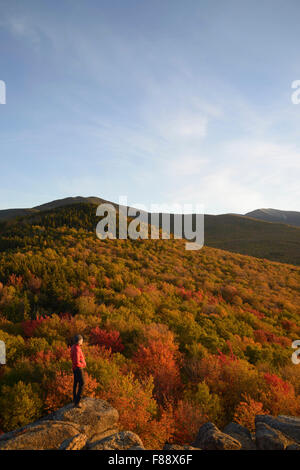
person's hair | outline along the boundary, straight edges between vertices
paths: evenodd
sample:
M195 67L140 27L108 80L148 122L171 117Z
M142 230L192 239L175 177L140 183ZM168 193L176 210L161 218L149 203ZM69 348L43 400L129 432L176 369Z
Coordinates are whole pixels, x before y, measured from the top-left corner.
M74 338L74 344L78 344L81 339L83 339L83 337L79 334L77 335L75 335Z

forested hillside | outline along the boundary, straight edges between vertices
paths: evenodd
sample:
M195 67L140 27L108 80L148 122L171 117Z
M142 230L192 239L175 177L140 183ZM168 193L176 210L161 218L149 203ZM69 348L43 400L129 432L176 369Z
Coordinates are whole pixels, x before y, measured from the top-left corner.
M269 208L270 209L258 209L247 213L246 216L265 221L282 223L296 226L300 226L300 211L286 211L273 209Z
M280 219L267 219L255 220L255 213L261 214L259 210L244 216L236 214L210 215L204 214L205 245L234 252L285 263L300 265L300 227L287 225ZM0 210L0 221L5 227L5 222L15 224L16 220L38 224L50 223L52 227L60 226L65 223L72 227L74 222L77 227L94 230L96 222L95 217L97 206L102 203L112 204L117 210L118 204L95 197L86 197L76 196L52 201L36 207L24 209L14 209ZM170 233L174 233L174 214L168 214L170 218ZM300 213L273 210L273 212L291 215ZM151 218L151 213L146 213L149 223L155 223ZM162 227L162 221L161 214L155 214L159 216L159 227ZM194 223L195 229L195 215L193 215ZM186 222L183 220L183 228ZM78 216L79 212L83 216ZM13 234L10 239L14 238Z
M291 342L300 338L300 268L207 247L197 251L185 251L183 240L98 240L95 235L96 219L94 205L78 204L3 224L0 230L0 339L5 341L7 349L7 365L0 368L0 430L7 431L30 422L70 401L71 396L72 376L69 348L73 334L80 333L84 336L83 350L87 359L87 378L86 395L99 397L109 401L119 411L121 426L138 434L148 448L160 448L166 440L181 443L192 442L200 425L209 420L222 427L233 419L251 429L254 425L254 416L263 413L300 415L300 367L291 362Z
M219 248L233 252L249 255L274 261L300 265L300 227L294 227L282 223L270 222L229 214L215 216L209 215L205 216L205 244L212 247Z

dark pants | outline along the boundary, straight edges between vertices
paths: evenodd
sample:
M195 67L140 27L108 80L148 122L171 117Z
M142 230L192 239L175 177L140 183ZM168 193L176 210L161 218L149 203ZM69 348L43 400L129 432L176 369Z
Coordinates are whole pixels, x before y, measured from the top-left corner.
M82 368L77 367L73 372L74 374L73 394L73 401L76 406L80 401L85 382L84 379L84 374Z

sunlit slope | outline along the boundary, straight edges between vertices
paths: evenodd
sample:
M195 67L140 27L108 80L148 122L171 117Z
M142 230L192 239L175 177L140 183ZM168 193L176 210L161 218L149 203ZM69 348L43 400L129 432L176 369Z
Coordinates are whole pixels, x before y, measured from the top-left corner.
M270 223L236 215L228 214L224 215L205 215L205 245L229 251L289 264L300 265L300 228L280 223ZM97 204L84 201L61 207L53 208L10 220L2 223L0 231L0 250L14 247L19 243L24 244L23 234L24 228L29 224L40 225L51 228L57 228L65 225L71 228L94 232L99 219L96 215Z

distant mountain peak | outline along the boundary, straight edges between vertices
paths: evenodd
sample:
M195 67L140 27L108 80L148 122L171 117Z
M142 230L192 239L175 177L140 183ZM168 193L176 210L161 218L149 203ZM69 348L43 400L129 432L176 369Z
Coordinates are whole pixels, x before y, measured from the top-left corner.
M281 210L270 208L262 208L246 213L245 216L265 221L270 222L279 222L287 224L296 226L300 226L300 212L294 211L289 211Z
M108 203L109 201L93 196L86 197L80 196L76 196L74 197L69 197L55 200L36 206L32 208L21 208L0 210L0 221L4 221L12 219L19 216L25 216L39 213L40 212L46 211L66 206L78 204L94 204L98 205L102 203Z
M98 197L92 196L86 197L80 196L77 196L73 197L69 197L61 199L59 199L34 207L33 209L41 211L43 210L47 210L59 207L76 204L83 203L87 203L98 204L109 201L107 201Z

